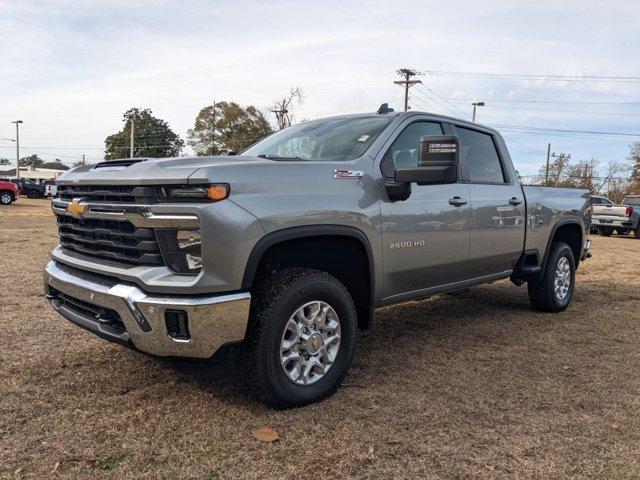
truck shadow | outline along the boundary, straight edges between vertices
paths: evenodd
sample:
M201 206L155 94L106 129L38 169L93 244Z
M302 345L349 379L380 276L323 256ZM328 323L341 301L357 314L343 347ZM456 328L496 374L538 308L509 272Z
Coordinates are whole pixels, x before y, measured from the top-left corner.
M525 288L516 289L509 283L501 282L495 285L481 286L461 294L436 296L423 301L408 303L382 309L377 312L372 330L359 332L358 344L351 370L345 381L347 385L356 383L359 388L381 388L381 379L398 374L417 361L429 362L433 352L439 349L463 349L470 336L491 336L492 341L500 343L500 336L511 335L520 328L518 324L532 321L527 314L531 312ZM257 403L243 383L240 368L234 363L219 365L163 360L162 363L185 382L194 384L225 401L253 408Z

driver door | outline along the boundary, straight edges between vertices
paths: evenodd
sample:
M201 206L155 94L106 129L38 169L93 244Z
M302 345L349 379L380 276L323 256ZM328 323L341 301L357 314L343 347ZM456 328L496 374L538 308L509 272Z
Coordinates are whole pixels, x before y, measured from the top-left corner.
M423 290L465 280L469 257L470 221L470 207L468 185L464 183L437 185L418 185L413 182L411 195L405 200L392 202L384 196L381 202L382 240L385 301L417 295ZM443 135L443 126L439 123L420 119L405 125L386 151L381 161L381 170L385 178L393 178L395 168L417 166L419 153L420 137L427 135Z

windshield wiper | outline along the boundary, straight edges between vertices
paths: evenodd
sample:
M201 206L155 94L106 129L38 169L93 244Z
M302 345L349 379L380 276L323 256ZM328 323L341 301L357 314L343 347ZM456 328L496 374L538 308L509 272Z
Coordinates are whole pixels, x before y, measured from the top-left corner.
M281 160L285 161L290 160L296 161L294 160L304 160L300 157L296 156L280 156L276 155L260 154L261 155L257 155L257 157L273 160Z

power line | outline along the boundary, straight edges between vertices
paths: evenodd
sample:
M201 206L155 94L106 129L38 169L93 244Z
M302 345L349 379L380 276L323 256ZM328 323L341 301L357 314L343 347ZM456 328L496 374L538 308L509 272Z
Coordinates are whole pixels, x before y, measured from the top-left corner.
M607 76L585 75L567 75L545 74L506 73L478 72L443 71L431 70L421 70L423 73L434 76L481 79L502 79L525 80L538 80L564 82L572 81L613 83L640 82L640 76L631 76L613 75Z
M499 99L488 100L492 103L524 103L547 104L576 104L599 105L613 105L640 106L640 102L609 102L587 101L577 101L555 100L533 100ZM462 102L466 103L470 101L475 101L477 98L456 98L449 100L453 102Z
M491 105L491 102L488 101L484 103L490 106L490 107L502 109L521 110L547 112L570 113L579 113L601 115L614 115L623 116L640 117L640 114L627 113L619 112L599 112L595 111L573 110L550 109L542 108L519 107L515 106Z
M545 132L572 133L588 135L605 135L612 136L635 137L640 137L640 133L609 132L600 131L584 130L561 129L557 128L549 128L528 126L516 125L502 125L494 124L493 126L497 128L524 129L534 131Z

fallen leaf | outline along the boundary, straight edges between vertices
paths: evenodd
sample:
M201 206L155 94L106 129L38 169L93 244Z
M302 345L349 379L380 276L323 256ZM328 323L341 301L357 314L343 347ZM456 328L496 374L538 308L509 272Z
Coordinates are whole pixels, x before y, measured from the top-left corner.
M252 430L251 434L258 440L264 442L274 442L279 440L279 435L275 429L267 426L263 426L256 429Z
M60 462L59 461L54 464L54 465L51 473L55 473L58 469L60 465Z
M20 474L23 469L23 467L19 467L15 469L13 473L15 474L13 475L17 475L16 476Z

